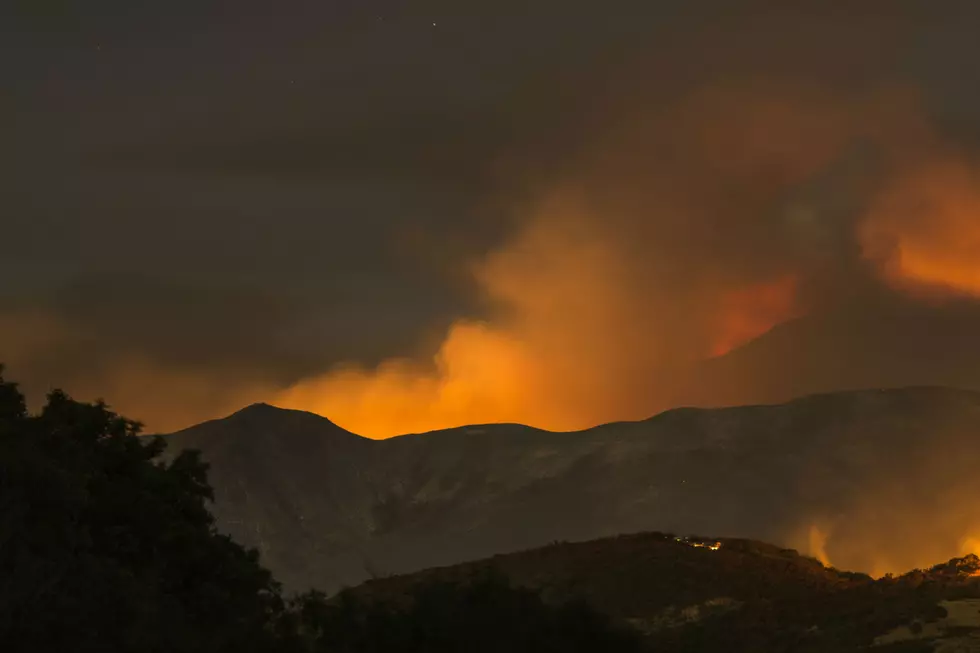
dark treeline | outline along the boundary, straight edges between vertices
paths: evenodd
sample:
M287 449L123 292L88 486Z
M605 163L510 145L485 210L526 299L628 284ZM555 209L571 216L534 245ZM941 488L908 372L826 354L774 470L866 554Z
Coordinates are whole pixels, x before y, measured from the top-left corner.
M315 592L287 599L254 550L247 550L218 532L207 505L213 498L205 464L195 452L182 452L167 462L160 458L165 446L163 439L138 437L139 424L114 414L103 403L81 403L56 390L37 414L30 413L18 388L0 377L0 649L7 653L18 651L251 652L411 652L640 651L635 635L619 629L586 604L548 605L535 592L510 586L504 577L489 575L464 583L432 583L419 587L397 604L357 600L350 592L331 599Z

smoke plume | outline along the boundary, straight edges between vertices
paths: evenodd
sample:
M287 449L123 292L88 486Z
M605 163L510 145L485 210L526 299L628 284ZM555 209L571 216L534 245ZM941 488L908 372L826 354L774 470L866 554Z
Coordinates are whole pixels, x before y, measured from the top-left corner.
M934 139L912 93L890 88L844 95L789 83L742 82L699 88L667 106L638 117L634 112L599 137L564 178L541 190L519 221L524 225L513 238L472 265L471 272L492 313L487 321L461 319L452 325L433 360L390 360L371 370L349 364L318 378L307 379L278 396L277 403L327 415L346 428L375 438L490 421L520 422L555 430L578 429L613 420L639 419L689 399L677 382L704 360L726 354L783 323L829 306L853 279L846 271L847 264L891 280L895 263L878 243L901 237L922 243L923 256L940 258L943 245L961 221L965 181L953 177L944 182L955 192L930 221L908 219L887 209L895 193L929 194L936 188L906 170L908 154ZM860 145L874 154L857 179L822 189L822 197L811 200L812 188L838 168L852 164ZM867 210L858 201L836 213L832 202L847 203L855 185L870 198ZM970 245L960 243L960 255L943 259L949 266L969 267ZM848 260L840 245L842 235L865 253ZM901 272L922 278L924 262Z

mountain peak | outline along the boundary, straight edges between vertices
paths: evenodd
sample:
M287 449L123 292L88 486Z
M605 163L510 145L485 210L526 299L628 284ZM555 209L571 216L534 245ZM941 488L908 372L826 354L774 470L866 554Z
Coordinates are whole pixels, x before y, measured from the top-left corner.
M213 419L169 435L174 441L189 438L194 441L206 433L208 438L217 437L217 433L226 432L260 434L277 437L283 433L297 433L321 437L328 433L360 440L365 438L348 431L325 417L311 412L280 407L263 402L258 402L249 405L223 418Z
M318 414L307 411L285 408L262 402L258 402L249 405L229 415L226 419L279 419L286 418L290 416L302 416L335 426L337 426L331 420Z
M263 402L258 402L249 405L243 408L229 416L249 414L270 413L290 410L282 408Z

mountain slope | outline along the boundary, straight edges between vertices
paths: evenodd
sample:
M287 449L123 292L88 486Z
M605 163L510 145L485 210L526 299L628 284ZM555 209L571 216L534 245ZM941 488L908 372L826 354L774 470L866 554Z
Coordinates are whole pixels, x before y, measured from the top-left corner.
M217 496L213 511L221 528L237 540L261 550L264 564L289 586L305 586L312 571L317 586L332 587L358 582L364 578L364 522L375 502L365 479L373 442L350 433L316 415L255 404L224 419L207 422L167 437L169 456L183 448L199 449L210 466L209 478ZM326 567L319 566L318 560L330 561Z
M172 449L199 448L211 464L220 526L237 538L260 549L265 561L290 588L317 586L328 591L378 575L410 571L539 546L554 540L580 540L648 530L721 533L776 542L803 549L824 545L834 564L877 573L911 568L956 555L980 518L980 506L970 498L980 491L980 448L980 394L938 387L815 395L779 405L706 410L678 409L641 422L612 424L574 433L553 433L516 425L473 426L376 442L357 437L314 415L259 406L170 436Z

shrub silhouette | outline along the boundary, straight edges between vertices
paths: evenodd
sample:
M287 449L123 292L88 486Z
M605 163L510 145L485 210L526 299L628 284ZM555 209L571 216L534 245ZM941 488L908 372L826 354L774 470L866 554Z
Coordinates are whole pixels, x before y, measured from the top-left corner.
M292 605L301 622L297 628L311 640L310 650L327 652L376 653L395 651L406 653L446 653L464 651L479 653L515 652L566 653L606 651L625 652L642 650L639 639L633 632L619 629L605 617L586 604L577 602L553 607L545 603L535 591L511 586L505 576L490 573L465 581L433 581L412 589L401 601L375 602L346 591L330 602L316 592L301 597Z

